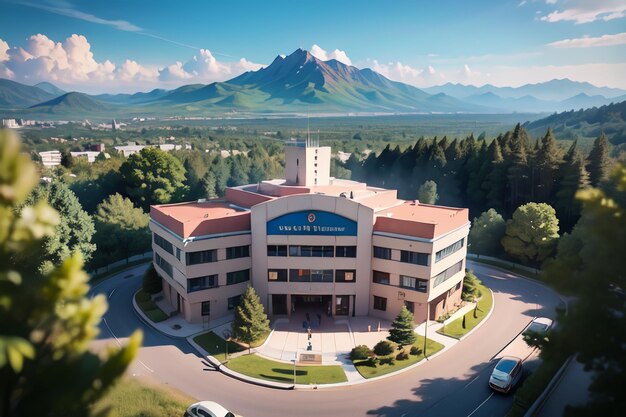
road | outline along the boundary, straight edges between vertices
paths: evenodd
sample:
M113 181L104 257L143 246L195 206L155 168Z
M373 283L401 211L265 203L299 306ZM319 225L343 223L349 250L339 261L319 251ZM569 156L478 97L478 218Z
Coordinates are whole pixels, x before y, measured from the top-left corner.
M495 361L491 359L522 331L534 316L555 317L555 308L562 302L555 292L539 284L484 265L468 262L468 266L494 293L494 311L487 322L465 339L447 351L416 368L392 377L355 386L312 391L308 390L282 391L260 387L235 380L211 368L185 340L165 336L140 321L134 312L131 303L132 295L141 285L142 266L124 272L97 285L93 290L108 296L109 308L101 325L100 343L123 342L137 327L144 331L144 345L128 372L138 378L169 385L195 398L216 401L235 413L248 417L259 417L283 415L314 416L324 415L335 416L503 416L510 407L513 397L493 394L486 385Z

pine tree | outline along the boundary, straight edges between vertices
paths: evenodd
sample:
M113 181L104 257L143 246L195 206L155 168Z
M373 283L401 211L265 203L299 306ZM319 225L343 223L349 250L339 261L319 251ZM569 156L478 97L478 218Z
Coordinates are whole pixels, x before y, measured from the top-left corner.
M404 305L398 315L392 323L389 332L388 340L396 343L401 346L406 345L412 345L417 340L416 334L414 331L415 324L414 323L414 316Z
M258 295L252 286L248 286L243 296L239 305L236 309L234 320L232 326L233 334L236 339L248 344L250 350L250 344L256 341L270 331L269 322L263 306Z
M592 186L596 187L603 181L607 179L610 170L609 147L608 139L603 132L594 142L593 146L588 158L588 168L590 181Z
M538 202L548 202L552 200L557 173L561 160L561 156L551 129L548 129L545 135L541 140L541 145L535 155L534 161L537 172L537 191L532 200ZM535 187L534 180L531 186Z
M508 170L507 175L509 182L509 207L511 211L515 210L524 200L528 176L528 165L527 148L524 143L523 139L519 134L519 123L511 139L511 164Z
M581 208L581 204L575 197L577 190L589 187L589 176L585 168L585 162L581 153L577 149L576 140L570 148L564 158L564 163L560 166L558 188L555 198L555 205L563 231L569 231L573 226L579 217Z
M486 191L486 201L485 207L490 207L495 209L496 211L503 212L505 207L503 203L505 198L506 188L506 168L504 159L502 153L499 140L495 139L491 144L488 150L488 154L487 158L491 165L491 169L482 188Z
M202 191L202 198L210 199L214 199L218 197L216 189L216 181L215 176L212 171L208 171L204 176L200 182L200 186Z

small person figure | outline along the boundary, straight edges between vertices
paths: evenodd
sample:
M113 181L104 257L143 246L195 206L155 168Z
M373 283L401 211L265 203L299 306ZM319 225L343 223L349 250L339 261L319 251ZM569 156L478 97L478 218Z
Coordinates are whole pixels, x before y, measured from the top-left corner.
M308 342L307 351L312 351L312 345L310 341Z
M308 336L308 340L310 340L312 335L311 334L311 329L309 326L307 329Z

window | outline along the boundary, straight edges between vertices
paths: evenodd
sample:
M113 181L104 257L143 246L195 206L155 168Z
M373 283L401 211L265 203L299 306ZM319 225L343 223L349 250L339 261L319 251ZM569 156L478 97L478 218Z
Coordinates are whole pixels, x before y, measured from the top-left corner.
M216 287L218 286L218 274L211 275L202 277L187 279L187 292L193 292Z
M423 253L401 250L401 262L409 263L419 265L428 266L428 262L429 254Z
M461 287L462 283L460 282L456 285L455 290L456 291L458 291Z
M173 244L168 241L159 235L155 233L153 236L154 236L154 243L170 254L174 255Z
M286 282L288 276L287 269L271 269L269 270L268 271L268 281L275 281Z
M227 279L226 283L227 285L231 285L247 281L249 281L250 277L250 269L246 269L244 270L236 271L227 273Z
M437 262L445 258L450 255L459 250L463 247L464 243L464 238L447 247L437 252L436 253L435 258L435 262Z
M209 316L210 314L210 301L203 301L201 304L201 315L204 316Z
M232 297L228 298L228 310L232 310L236 308L240 303L241 295L239 295Z
M433 287L435 287L442 283L456 274L462 270L462 265L463 261L459 261L459 262L450 267L434 277L433 276L434 282Z
M374 299L373 308L377 310L386 311L386 307L387 299L382 297L374 296Z
M335 282L355 282L356 272L355 270L336 270L335 273Z
M374 246L374 256L375 258L386 259L391 259L391 249L389 248Z
M427 292L428 281L408 276L400 275L400 287L411 289L422 292Z
M188 252L186 255L187 265L193 265L213 262L217 262L217 252L216 248L211 250L200 251L192 252Z
M408 310L413 314L414 314L415 306L415 302L405 301L405 305L407 309Z
M207 412L201 409L199 409L198 408L197 413L200 417L212 417Z
M308 269L290 269L289 272L289 281L292 282L310 282L310 270Z
M166 261L160 256L156 253L154 253L154 259L155 263L171 277L173 277L173 269L171 264L170 264Z
M333 257L334 253L334 249L333 246L307 246L289 245L289 256L296 257Z
M310 272L311 282L333 282L333 270L331 269L317 270L319 269L311 269Z
M233 259L237 258L248 257L250 256L249 251L250 247L249 245L246 245L242 246L232 247L226 248L226 259Z
M285 245L268 245L267 248L267 256L287 256L287 246Z
M377 271L373 271L373 282L381 284L389 285L390 283L390 274L385 272Z
M356 246L337 246L335 252L335 256L338 257L347 257L352 258L356 257Z
M176 248L176 257L178 260L178 261L182 263L181 256L181 250L180 248Z

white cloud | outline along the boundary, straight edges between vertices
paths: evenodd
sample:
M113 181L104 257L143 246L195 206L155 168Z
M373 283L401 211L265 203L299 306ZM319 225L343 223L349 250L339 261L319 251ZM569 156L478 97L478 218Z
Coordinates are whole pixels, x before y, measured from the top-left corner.
M621 45L626 44L626 32L610 35L605 35L598 37L586 37L570 39L565 39L547 44L547 46L562 48L578 48L595 47Z
M626 3L622 0L573 0L565 4L568 7L560 11L553 11L540 19L547 22L573 21L577 24L587 23L599 20L607 21L620 18L626 16Z
M556 4L558 0L546 0L546 4L552 5Z
M428 86L446 81L446 75L441 72L436 70L431 64L424 69L411 66L398 61L385 63L382 63L375 59L366 61L366 65L371 67L375 71L392 80L409 84L420 87Z
M201 49L198 54L185 63L178 62L160 67L143 65L135 60L127 59L119 66L108 60L100 62L95 59L90 44L85 36L73 34L62 42L57 42L42 34L36 34L28 38L23 46L10 48L6 42L0 39L0 76L28 84L32 84L42 81L48 81L58 84L65 89L74 89L91 92L135 91L158 87L176 87L184 83L194 82L203 83L226 80L247 71L260 69L261 65L252 62L244 58L231 62L223 62L216 59L208 49Z
M329 53L316 44L311 47L310 53L317 58L323 61L327 61L333 59L334 59L347 65L352 65L352 61L347 55L345 51L337 49Z

